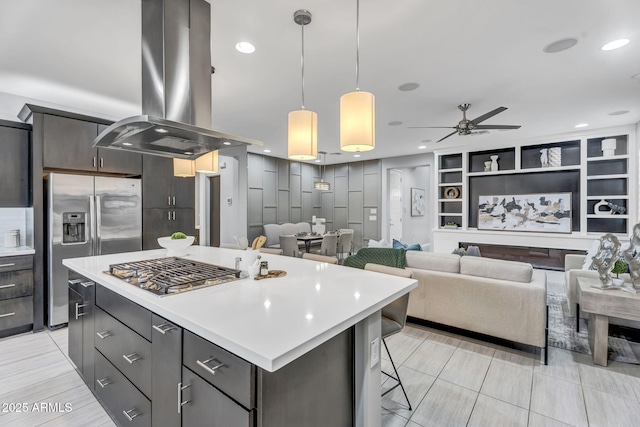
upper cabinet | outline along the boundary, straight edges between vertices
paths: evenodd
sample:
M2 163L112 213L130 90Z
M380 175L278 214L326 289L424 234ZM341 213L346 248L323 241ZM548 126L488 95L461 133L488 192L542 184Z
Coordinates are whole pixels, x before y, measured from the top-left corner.
M140 175L142 165L141 154L125 151L103 148L92 148L93 141L106 126L94 122L47 114L43 116L43 168L96 172L115 173L131 175Z
M3 153L0 157L0 207L28 207L31 203L29 179L30 173L30 126L19 123L6 122L0 120L0 153Z
M143 184L142 182L143 204L143 208L193 208L195 204L195 178L189 178L175 177L173 174L173 159L154 155L143 155Z

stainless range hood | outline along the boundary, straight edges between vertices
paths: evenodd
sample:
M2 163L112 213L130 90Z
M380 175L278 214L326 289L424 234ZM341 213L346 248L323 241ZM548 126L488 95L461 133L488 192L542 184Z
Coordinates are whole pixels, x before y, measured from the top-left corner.
M103 147L133 151L149 154L192 160L206 153L226 146L249 145L263 145L258 141L211 130L211 91L210 4L203 0L142 0L142 107L143 115L126 118L111 125L100 134L93 143L93 147Z

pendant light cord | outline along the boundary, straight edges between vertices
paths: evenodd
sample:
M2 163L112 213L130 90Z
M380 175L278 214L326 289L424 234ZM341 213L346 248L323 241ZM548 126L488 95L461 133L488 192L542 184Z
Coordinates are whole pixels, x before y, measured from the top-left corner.
M356 91L359 91L359 40L360 42L359 33L359 0L356 0L357 5L356 12Z
M301 25L301 35L302 33L301 42L302 46L301 51L301 74L302 80L301 78L302 84L302 107L303 111L305 109L305 105L304 78L304 26L306 25Z

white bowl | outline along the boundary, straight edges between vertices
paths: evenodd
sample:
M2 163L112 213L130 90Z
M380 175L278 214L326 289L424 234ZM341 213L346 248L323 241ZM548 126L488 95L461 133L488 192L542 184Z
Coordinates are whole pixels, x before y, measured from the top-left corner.
M189 236L185 239L173 239L173 241L170 236L168 237L161 237L157 239L160 246L167 249L167 256L185 256L187 253L187 248L193 244L195 237L193 236Z

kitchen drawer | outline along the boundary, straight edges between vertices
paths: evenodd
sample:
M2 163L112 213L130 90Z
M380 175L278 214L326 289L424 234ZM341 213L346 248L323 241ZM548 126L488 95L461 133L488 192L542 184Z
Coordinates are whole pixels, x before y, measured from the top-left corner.
M95 347L135 385L147 396L151 396L152 374L152 350L151 343L99 308L95 309L95 334L94 341Z
M96 290L96 305L141 335L149 341L152 339L152 313L148 310L133 302L104 287L99 285Z
M183 380L181 389L180 402L186 402L181 405L182 427L198 427L206 425L213 427L255 427L256 410L247 410L229 398L188 369L183 366L182 371Z
M94 349L95 353L95 393L102 404L116 421L118 425L123 425L135 427L151 427L151 402L121 373L98 351ZM126 411L132 419L127 418Z
M0 330L8 329L21 326L28 325L33 323L33 300L31 296L26 296L28 297L17 298L0 301Z
M19 270L0 273L0 300L29 296L33 294L33 275L32 270Z
M23 255L19 256L0 257L0 273L4 272L20 270L31 270L33 266L33 255Z
M248 409L255 408L255 396L256 390L255 381L256 375L255 366L242 359L188 331L184 331L183 364L211 384L215 386L224 393Z

